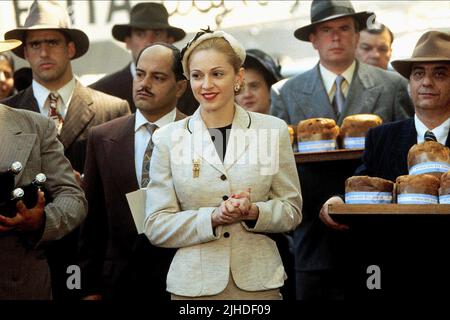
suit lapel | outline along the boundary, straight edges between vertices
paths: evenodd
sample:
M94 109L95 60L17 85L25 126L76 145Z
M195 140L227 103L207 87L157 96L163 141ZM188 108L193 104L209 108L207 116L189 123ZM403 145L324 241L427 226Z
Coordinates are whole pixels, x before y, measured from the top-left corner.
M84 88L77 80L75 89L73 94L59 139L63 144L66 150L76 139L87 126L94 116L95 114L93 107L93 102L86 88Z
M241 107L237 105L235 107L235 113L232 125L232 128L227 146L227 149L224 161L225 170L229 170L232 165L247 151L249 143L251 137L246 135L251 124L251 118L250 114Z
M103 141L104 145L105 155L107 159L112 159L112 161L108 161L107 164L117 177L116 182L119 182L117 187L120 189L122 194L124 194L139 189L139 185L137 180L135 168L134 132L135 118L135 113L134 115L129 116L123 126L116 130L111 138L107 138Z
M201 117L200 113L200 109L199 107L189 120L188 127L189 131L192 132L192 137L191 144L193 144L192 148L195 154L194 156L195 158L200 157L221 173L226 173L224 166L220 158L212 141L211 136L204 123Z
M390 160L390 166L389 170L393 170L393 176L397 177L399 175L404 174L408 174L407 156L410 148L417 143L417 132L415 128L414 122L414 118L411 118L405 121L400 129L395 140L393 140L392 151L393 155Z
M3 107L0 111L0 136L2 136L4 147L8 152L0 152L0 163L2 166L1 171L5 170L15 161L19 161L24 167L36 142L37 136L36 134L29 134L23 133L23 130L17 126L19 119L16 120L15 113L7 111ZM24 171L23 171L17 176L16 181L20 181L22 175Z
M40 110L31 85L28 88L23 91L23 95L21 100L19 103L21 109L29 110L35 112L40 113Z
M370 76L369 70L367 70L367 66L356 61L356 65L352 81L344 110L339 119L340 124L346 116L355 114L370 113L373 109L381 92L381 86L376 86Z
M302 91L296 93L297 97L296 96L295 101L302 101L302 103L299 107L300 111L304 114L304 119L314 118L319 117L324 117L337 120L334 112L329 100L328 95L324 86L320 73L319 64L317 64L315 68L311 70L308 82L304 86Z

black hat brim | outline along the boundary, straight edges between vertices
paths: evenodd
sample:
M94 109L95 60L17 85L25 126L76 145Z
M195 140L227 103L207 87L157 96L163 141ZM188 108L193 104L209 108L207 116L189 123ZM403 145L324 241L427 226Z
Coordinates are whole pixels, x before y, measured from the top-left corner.
M324 22L346 17L352 17L358 22L360 29L365 28L368 19L373 15L375 20L375 14L372 12L364 11L356 13L348 14L340 14L332 15L303 27L299 28L294 32L294 36L298 39L302 41L309 41L309 35L314 31L314 27L319 24Z
M182 40L186 35L185 31L179 28L171 26L161 23L136 23L132 24L124 24L114 25L112 29L112 34L115 39L121 42L125 42L125 37L129 36L131 32L131 28L138 28L146 30L157 29L163 29L167 30L170 36L174 37L175 42Z

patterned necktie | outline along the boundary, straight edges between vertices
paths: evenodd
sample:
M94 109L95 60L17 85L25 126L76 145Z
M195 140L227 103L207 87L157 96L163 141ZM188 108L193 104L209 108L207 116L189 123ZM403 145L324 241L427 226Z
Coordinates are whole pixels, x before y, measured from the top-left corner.
M433 133L433 132L427 130L424 135L424 140L427 141L432 141L437 142L437 140L434 134Z
M153 145L152 138L154 132L158 127L157 125L149 123L146 123L145 126L148 131L150 134L150 139L144 154L143 161L142 169L141 182L141 187L147 187L147 186L149 182L149 172L151 157L153 149Z
M339 118L344 108L345 102L345 98L343 94L342 88L342 84L345 79L343 76L339 75L336 78L335 82L336 90L333 100L332 105L337 118Z
M58 94L59 93L51 92L48 97L49 114L49 118L53 119L55 123L55 125L57 129L58 135L62 132L61 131L64 121L60 111L60 104L58 104L58 102L60 98Z

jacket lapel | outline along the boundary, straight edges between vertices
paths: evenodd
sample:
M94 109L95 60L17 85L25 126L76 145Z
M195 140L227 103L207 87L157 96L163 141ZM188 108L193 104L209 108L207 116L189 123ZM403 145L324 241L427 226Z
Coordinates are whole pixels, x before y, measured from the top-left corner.
M76 85L68 110L59 138L66 150L71 145L87 126L94 116L95 114L93 107L93 102L86 88L85 88L76 80Z
M220 158L212 141L211 136L204 123L201 117L200 112L200 107L195 112L190 119L188 123L188 129L192 134L192 138L191 142L192 148L195 154L194 157L200 157L221 173L226 173L224 166Z
M129 116L125 124L119 129L109 138L107 138L103 141L105 153L108 159L113 159L106 164L117 177L116 182L119 182L117 186L123 194L139 189L139 185L137 180L135 168L134 132L135 118L135 113L134 115Z
M314 118L319 117L324 117L337 120L335 114L331 105L325 88L320 74L319 64L317 64L314 69L310 70L309 80L304 86L302 91L296 93L297 97L296 96L295 101L302 101L302 104L298 108L304 115L304 119Z
M390 168L385 168L389 170L393 170L392 176L395 176L394 179L399 175L404 174L408 174L407 154L412 146L417 143L417 132L415 128L414 122L414 118L410 118L404 122L402 127L398 133L397 138L393 140L392 151L392 156L390 160Z
M352 81L344 110L339 119L340 124L346 116L355 114L370 113L373 109L380 94L382 87L375 84L370 76L369 70L367 70L367 66L356 61L356 65Z
M23 95L21 100L19 104L20 104L20 108L23 109L33 111L39 113L40 113L40 110L31 85L28 88L23 91Z
M246 135L251 124L251 117L249 112L245 111L241 106L235 105L235 113L232 125L232 129L230 133L229 140L227 145L227 149L224 161L225 170L229 170L232 165L248 150L249 140L254 138Z

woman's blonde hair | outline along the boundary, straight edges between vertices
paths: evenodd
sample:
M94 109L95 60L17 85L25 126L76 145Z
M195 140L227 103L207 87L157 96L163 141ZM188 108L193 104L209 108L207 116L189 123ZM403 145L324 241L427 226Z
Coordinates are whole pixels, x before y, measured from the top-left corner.
M236 74L238 73L242 65L242 62L240 58L236 53L231 46L228 41L223 38L218 37L214 38L207 39L203 41L197 46L193 50L190 54L188 58L187 65L189 66L192 55L197 52L203 50L213 49L219 52L224 54L229 62L233 68ZM239 90L235 90L236 95L240 93L243 89L244 83L238 85L240 86Z

